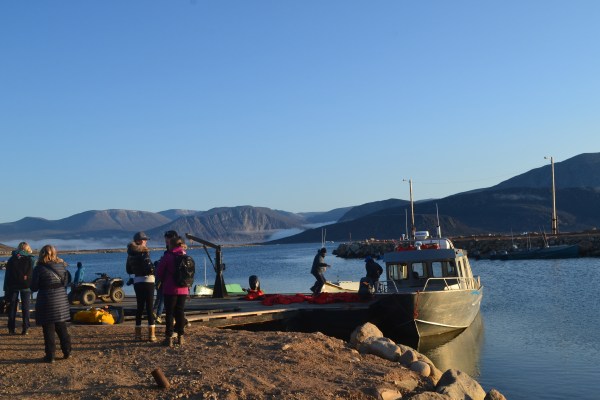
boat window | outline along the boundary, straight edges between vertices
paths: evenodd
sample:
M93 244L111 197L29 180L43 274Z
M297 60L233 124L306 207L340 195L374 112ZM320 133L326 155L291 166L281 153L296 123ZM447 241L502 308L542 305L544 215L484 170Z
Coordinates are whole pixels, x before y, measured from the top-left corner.
M446 270L446 274L443 276L454 277L458 276L457 270L456 266L454 262L444 262Z
M413 263L412 266L412 273L414 278L421 278L425 277L426 273L426 263Z
M408 269L407 264L388 264L388 279L393 280L404 280L408 278Z
M443 275L443 264L446 262L432 262L432 277L442 277Z

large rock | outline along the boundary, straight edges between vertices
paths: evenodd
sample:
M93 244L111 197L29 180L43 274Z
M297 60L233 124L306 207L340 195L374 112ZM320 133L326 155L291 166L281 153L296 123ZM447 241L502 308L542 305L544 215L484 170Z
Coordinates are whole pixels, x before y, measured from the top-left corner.
M454 399L479 400L484 400L486 394L481 385L467 374L455 369L449 369L441 377L436 386L436 392L439 393L448 395Z
M379 338L383 337L383 334L376 325L368 322L358 327L351 333L350 340L350 345L355 348L359 349L361 343L362 343L371 337Z
M369 337L364 341L360 344L358 349L361 353L372 354L391 361L398 361L402 354L398 346L391 340L387 338L383 337Z
M506 400L505 396L495 389L491 389L486 395L484 400Z

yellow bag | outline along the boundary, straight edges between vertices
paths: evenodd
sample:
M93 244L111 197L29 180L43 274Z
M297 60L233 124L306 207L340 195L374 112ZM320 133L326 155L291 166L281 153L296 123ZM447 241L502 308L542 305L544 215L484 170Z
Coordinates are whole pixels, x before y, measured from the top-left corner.
M73 317L73 321L78 323L97 324L109 324L111 325L115 323L114 317L107 311L99 308L92 308L87 310L82 310L75 313Z

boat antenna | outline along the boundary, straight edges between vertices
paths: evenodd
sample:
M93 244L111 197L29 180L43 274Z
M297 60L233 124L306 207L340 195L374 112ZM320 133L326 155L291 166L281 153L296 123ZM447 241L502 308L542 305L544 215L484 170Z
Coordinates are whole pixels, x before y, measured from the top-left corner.
M438 238L440 238L442 237L441 233L441 229L439 215L438 205L436 202L436 207L437 225L437 234Z
M407 239L409 237L408 230L408 211L409 210L405 209L405 231Z

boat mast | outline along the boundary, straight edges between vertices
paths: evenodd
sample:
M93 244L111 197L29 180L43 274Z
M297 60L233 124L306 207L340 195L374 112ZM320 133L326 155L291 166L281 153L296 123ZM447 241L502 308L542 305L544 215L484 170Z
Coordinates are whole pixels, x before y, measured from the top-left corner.
M409 183L410 202L411 212L411 235L413 239L415 238L415 234L416 230L415 226L414 213L413 193L412 188L412 179L403 179L403 181L408 181Z
M552 210L553 208L552 214L551 227L553 236L558 234L557 215L556 211L555 188L555 180L554 165L554 161L552 156L547 156L549 157L543 157L546 159L550 159L551 165L552 187Z

